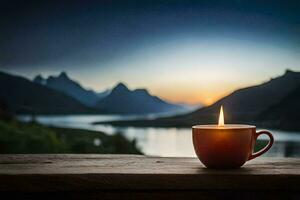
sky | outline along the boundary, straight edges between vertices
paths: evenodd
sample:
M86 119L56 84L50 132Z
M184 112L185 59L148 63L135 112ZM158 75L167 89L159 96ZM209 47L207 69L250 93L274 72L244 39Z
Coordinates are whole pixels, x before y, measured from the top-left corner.
M210 104L233 91L240 88L261 83L275 77L283 74L286 69L300 71L300 1L244 1L240 0L230 1L219 1L215 0L205 1L178 0L152 1L116 1L112 0L98 1L29 1L23 1L5 0L0 2L0 70L24 76L31 79L38 74L46 76L66 71L73 78L77 80L85 87L100 91L113 86L120 81L125 83L131 88L146 88L152 93L172 102L197 103Z

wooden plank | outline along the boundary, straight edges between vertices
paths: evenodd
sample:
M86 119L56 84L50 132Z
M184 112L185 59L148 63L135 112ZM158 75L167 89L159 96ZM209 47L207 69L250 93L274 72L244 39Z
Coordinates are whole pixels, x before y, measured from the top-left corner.
M0 155L0 192L73 192L82 192L109 191L113 190L118 191L148 191L153 190L164 191L210 191L225 190L229 191L233 190L246 191L280 191L284 192L288 191L292 194L300 192L300 159L296 158L259 158L249 162L240 169L230 170L213 170L204 168L198 159L194 158L168 158L127 155L73 155L57 154L55 155Z
M66 199L105 199L112 200L110 199L125 200L129 199L132 200L141 199L145 200L162 199L170 199L174 200L181 199L187 200L188 199L199 199L203 200L210 199L228 199L247 200L270 199L274 200L279 199L279 200L286 199L292 199L299 200L299 194L295 191L280 191L276 190L272 191L256 191L254 192L250 190L196 190L186 190L182 191L178 190L138 190L134 191L106 190L107 191L87 192L57 192L35 193L1 193L1 196L8 197L11 199L31 199L29 200L38 199Z

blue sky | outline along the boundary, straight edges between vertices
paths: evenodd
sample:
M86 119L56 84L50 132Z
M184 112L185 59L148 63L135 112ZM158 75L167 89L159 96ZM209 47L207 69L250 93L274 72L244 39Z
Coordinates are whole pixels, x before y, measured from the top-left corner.
M67 71L70 76L80 81L84 86L98 90L102 90L115 84L120 81L127 83L131 88L144 87L149 89L152 93L174 102L203 103L209 104L223 96L238 88L260 83L276 76L283 74L286 68L299 71L300 51L300 3L295 1L143 1L2 1L0 8L0 53L0 70L22 75L31 78L38 74L44 75L57 74L61 71Z

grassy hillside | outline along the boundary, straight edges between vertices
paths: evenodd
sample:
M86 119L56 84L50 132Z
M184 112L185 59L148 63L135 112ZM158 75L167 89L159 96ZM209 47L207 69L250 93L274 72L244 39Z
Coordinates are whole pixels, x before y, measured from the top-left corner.
M135 141L129 141L120 134L109 136L101 132L81 130L79 129L52 128L43 126L36 123L22 123L15 120L3 121L0 121L0 153L105 153L116 154L114 153L123 154L142 154L136 147Z

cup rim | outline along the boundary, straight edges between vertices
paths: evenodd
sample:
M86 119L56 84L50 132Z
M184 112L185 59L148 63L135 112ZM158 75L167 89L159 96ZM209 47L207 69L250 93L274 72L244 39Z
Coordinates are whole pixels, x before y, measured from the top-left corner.
M192 126L192 129L217 129L221 130L236 129L250 129L255 128L257 127L253 125L241 124L226 124L223 126L219 126L216 124L209 124L205 125L196 125Z

